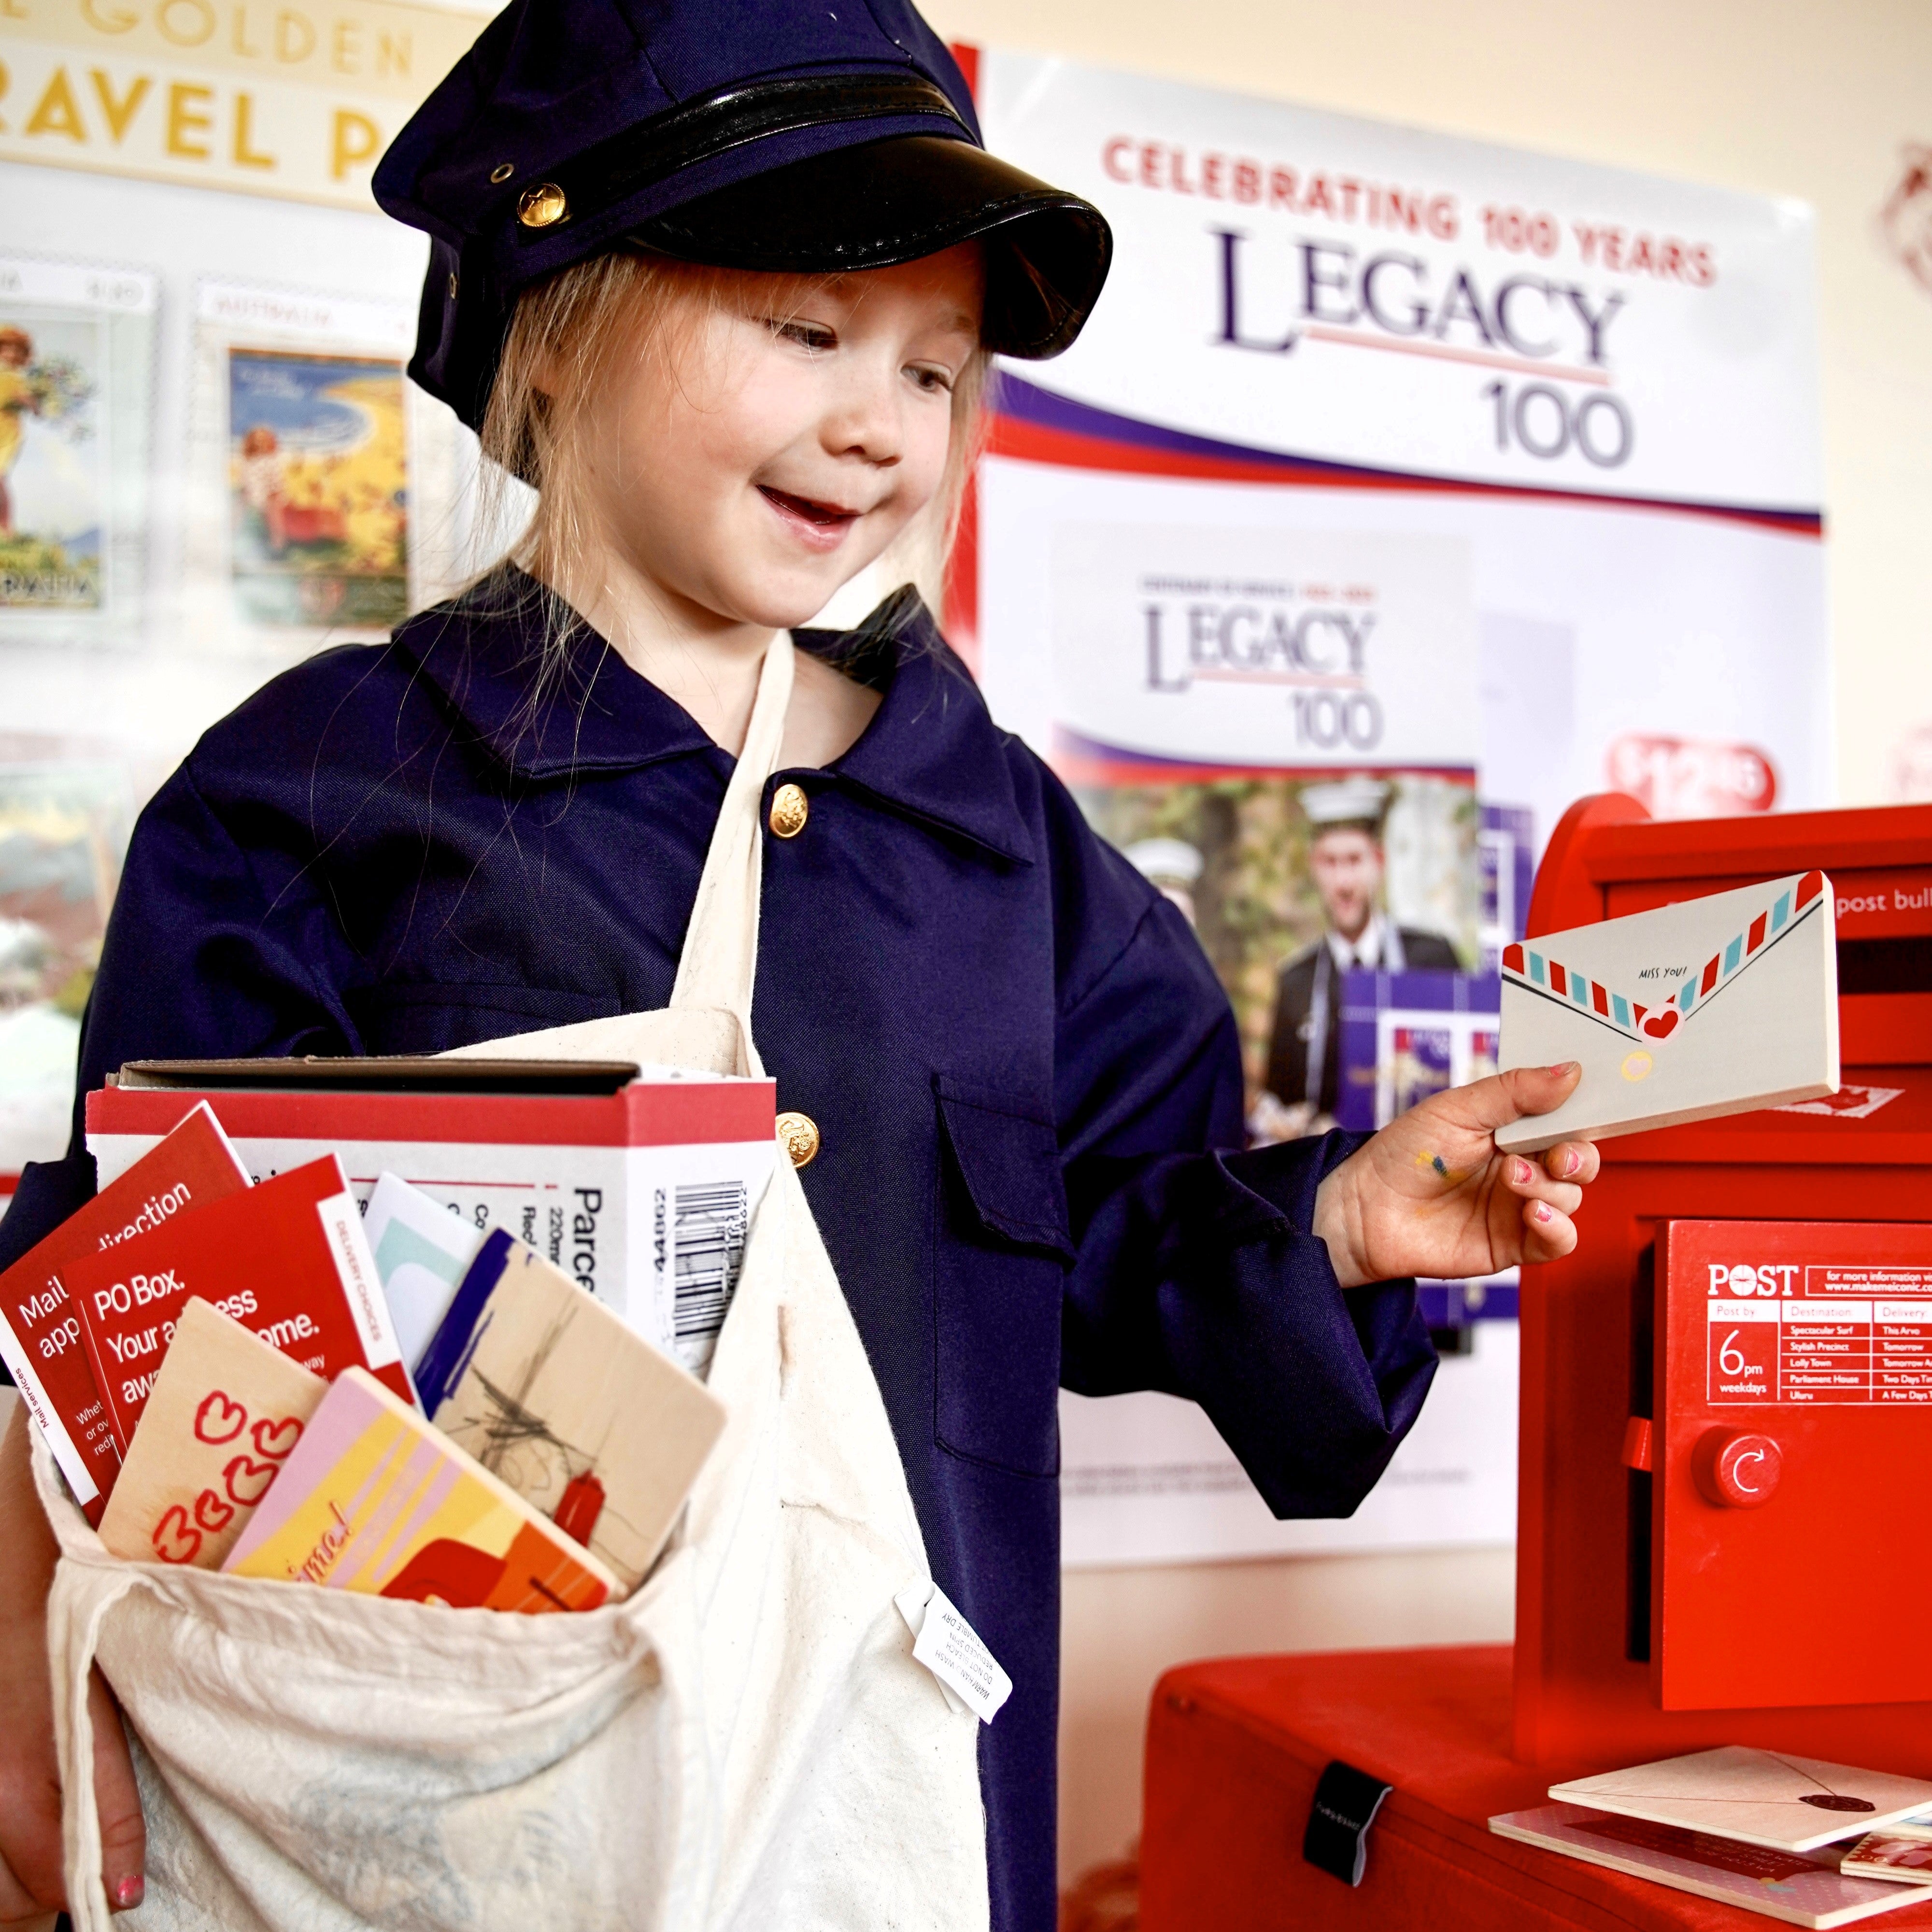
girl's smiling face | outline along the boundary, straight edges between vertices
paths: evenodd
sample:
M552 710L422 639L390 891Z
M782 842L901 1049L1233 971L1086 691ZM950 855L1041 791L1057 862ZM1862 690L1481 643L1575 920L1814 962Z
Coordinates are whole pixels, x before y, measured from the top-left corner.
M573 479L584 525L606 562L671 615L773 629L802 624L888 546L940 488L953 429L955 391L976 355L983 278L978 248L970 244L908 265L820 280L747 274L728 275L716 301L692 294L690 310L658 343L609 358L595 406L584 412Z

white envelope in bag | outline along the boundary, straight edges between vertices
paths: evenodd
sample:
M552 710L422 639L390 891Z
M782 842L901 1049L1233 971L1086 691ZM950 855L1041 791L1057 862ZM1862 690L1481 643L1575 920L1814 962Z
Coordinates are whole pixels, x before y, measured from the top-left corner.
M1840 1076L1834 899L1829 879L1816 871L1509 945L1502 955L1500 1067L1504 1070L1576 1060L1584 1070L1576 1091L1557 1112L1514 1122L1496 1132L1497 1145L1510 1152L1535 1153L1568 1138L1598 1138L1817 1097L1837 1091Z

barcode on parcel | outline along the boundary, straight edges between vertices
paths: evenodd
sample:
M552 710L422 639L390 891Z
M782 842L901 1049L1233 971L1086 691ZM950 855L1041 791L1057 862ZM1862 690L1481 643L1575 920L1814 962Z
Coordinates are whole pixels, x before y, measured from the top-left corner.
M716 1335L719 1331L740 1273L748 1226L748 1190L742 1181L681 1184L673 1190L673 1247L674 1256L674 1331L679 1343Z

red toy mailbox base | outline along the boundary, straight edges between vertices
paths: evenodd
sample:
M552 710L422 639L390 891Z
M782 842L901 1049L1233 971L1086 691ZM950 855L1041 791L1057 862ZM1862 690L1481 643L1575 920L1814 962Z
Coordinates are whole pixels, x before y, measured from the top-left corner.
M1601 1761L1530 1768L1509 1757L1510 1652L1504 1646L1227 1660L1186 1666L1163 1677L1154 1696L1148 1743L1140 1924L1142 1932L1305 1932L1317 1928L1373 1932L1731 1932L1775 1924L1677 1891L1501 1838L1486 1828L1491 1814L1540 1804L1554 1779L1604 1768ZM1301 1841L1318 1775L1339 1757L1394 1785L1370 1833L1364 1882L1355 1889L1302 1859ZM1909 1932L1932 1928L1932 1903L1886 1915L1883 1925Z

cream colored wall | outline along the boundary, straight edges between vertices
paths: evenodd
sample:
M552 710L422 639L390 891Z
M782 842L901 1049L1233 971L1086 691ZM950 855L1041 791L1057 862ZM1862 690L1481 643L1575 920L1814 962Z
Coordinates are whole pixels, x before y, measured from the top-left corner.
M1818 212L1829 570L1840 796L1850 804L1896 796L1894 756L1914 728L1932 725L1932 302L1882 244L1876 220L1909 140L1932 143L1932 5L1914 0L1352 0L1346 6L1292 0L929 0L929 16L949 36L1148 71L1748 190L1800 196ZM1066 1584L1061 1815L1064 1874L1119 1853L1137 1829L1141 1737L1148 1694L1160 1669L1184 1658L1229 1652L1506 1639L1510 1627L1510 1558L1505 1551L1070 1574Z
M1159 1676L1178 1662L1216 1655L1508 1641L1513 1623L1514 1551L1507 1549L1307 1558L1240 1563L1068 1572L1064 1580L1060 1826L1062 1882L1100 1862L1120 1856L1138 1832L1143 1736L1150 1694Z

